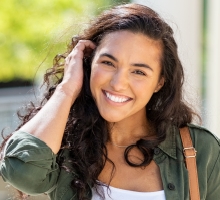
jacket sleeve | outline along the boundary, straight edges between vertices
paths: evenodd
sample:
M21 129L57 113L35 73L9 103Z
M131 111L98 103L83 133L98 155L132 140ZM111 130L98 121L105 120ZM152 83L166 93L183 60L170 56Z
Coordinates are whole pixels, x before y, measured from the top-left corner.
M210 200L219 199L220 197L220 151L218 154L218 157L216 161L213 169L210 176L209 176L207 184L208 186L206 200Z
M22 132L15 132L9 139L5 148L4 155L0 168L2 177L4 181L10 184L17 189L27 194L34 195L47 192L48 193L52 191L56 187L56 183L59 175L59 168L56 162L56 156L48 146L44 142L39 139L28 133Z

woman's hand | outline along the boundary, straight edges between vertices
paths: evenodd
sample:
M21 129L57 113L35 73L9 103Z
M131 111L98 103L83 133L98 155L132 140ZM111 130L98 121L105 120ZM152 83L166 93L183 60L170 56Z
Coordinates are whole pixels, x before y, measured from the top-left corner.
M70 54L66 57L65 62L64 76L62 81L60 85L62 85L62 89L70 95L76 97L80 92L82 87L83 81L83 59L84 55L92 52L95 48L96 47L94 43L89 40L80 40L77 44L73 49Z

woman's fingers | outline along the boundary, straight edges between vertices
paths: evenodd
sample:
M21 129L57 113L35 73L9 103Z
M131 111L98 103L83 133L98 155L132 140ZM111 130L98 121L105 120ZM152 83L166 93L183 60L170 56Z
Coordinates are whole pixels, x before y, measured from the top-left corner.
M90 51L91 53L93 49L94 50L96 46L94 43L89 40L80 40L77 44L73 49L69 55L67 56L66 60L67 62L74 58L78 58L82 60L84 56L86 51L88 52Z
M91 54L96 47L96 45L92 42L88 40L80 40L67 57L66 56L65 62L64 75L63 79L62 84L65 84L65 88L66 86L73 91L71 92L74 93L78 93L82 90L81 89L83 82L83 59L85 55L86 54L90 53Z

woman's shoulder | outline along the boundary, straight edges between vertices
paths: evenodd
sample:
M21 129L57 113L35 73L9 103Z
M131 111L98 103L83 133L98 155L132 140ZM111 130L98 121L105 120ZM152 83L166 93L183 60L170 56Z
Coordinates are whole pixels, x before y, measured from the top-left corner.
M220 165L220 142L218 137L207 129L203 127L196 125L192 124L188 124L188 125L193 143L194 147L195 148L197 152L196 156L198 165L210 168L210 172L211 174L211 169L213 169L217 161L219 167Z
M200 146L204 145L207 146L208 144L212 144L214 148L220 147L220 141L218 137L213 133L204 127L198 125L192 124L188 124L189 130L193 141L195 145L196 146Z

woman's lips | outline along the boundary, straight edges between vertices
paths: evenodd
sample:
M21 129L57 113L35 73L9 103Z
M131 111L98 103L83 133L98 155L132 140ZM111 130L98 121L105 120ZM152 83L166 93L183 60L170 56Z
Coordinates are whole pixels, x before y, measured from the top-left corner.
M111 93L104 90L103 91L104 95L110 100L116 103L122 103L132 100L132 98L125 96L119 95L115 95Z

